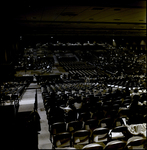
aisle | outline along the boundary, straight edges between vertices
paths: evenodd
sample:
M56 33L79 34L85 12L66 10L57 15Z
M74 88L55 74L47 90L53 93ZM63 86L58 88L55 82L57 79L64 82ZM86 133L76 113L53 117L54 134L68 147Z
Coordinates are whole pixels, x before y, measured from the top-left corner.
M50 134L48 130L49 126L48 128L48 122L45 109L44 108L43 102L42 98L41 91L40 89L37 90L38 106L38 112L40 116L41 120L40 118L41 127L41 131L39 133L41 134L38 134L38 149L50 149L52 148L52 144L49 139Z
M27 89L26 90L23 96L22 95L22 99L19 102L19 108L18 112L20 112L33 111L34 109L34 105L35 99L36 87L37 89L37 94L38 104L38 108L37 110L39 114L41 119L40 118L41 127L41 131L39 131L38 138L38 149L51 149L52 147L52 145L49 139L50 134L48 130L48 122L45 109L44 110L44 106L41 92L40 87L36 84L38 83L31 83Z
M35 87L36 85L36 87L39 86L35 83L31 83L27 89L26 90L22 97L19 101L19 108L18 112L33 111L34 109L35 96L36 90L35 88L33 90L32 86Z

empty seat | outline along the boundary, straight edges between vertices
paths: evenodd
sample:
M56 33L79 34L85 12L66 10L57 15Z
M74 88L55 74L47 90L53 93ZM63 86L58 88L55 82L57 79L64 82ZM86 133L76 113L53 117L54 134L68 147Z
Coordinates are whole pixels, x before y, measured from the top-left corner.
M125 141L117 140L113 140L115 141L111 141L107 143L104 149L105 150L121 150L125 149L126 143Z
M57 123L53 123L51 126L50 133L50 139L52 142L52 137L57 134L62 132L66 132L66 123L64 122L55 122Z
M53 148L59 148L66 147L70 147L72 143L71 142L71 134L68 132L61 132L63 133L59 133L53 136Z
M98 143L91 143L86 145L81 149L88 150L95 149L99 150L103 150L103 149L105 145L101 143L97 144Z
M84 126L86 130L90 130L91 132L91 134L93 130L98 127L98 120L94 119L88 119L87 121L86 119Z
M84 122L89 119L90 119L91 115L89 112L80 112L79 115L78 120L80 121L84 121Z
M120 139L127 140L125 139L129 137L127 137L128 131L128 130L126 126L116 126L118 127L113 127L115 128L111 129L109 134L110 136L110 140L116 140L117 139L118 140L122 140Z
M73 133L76 131L83 129L82 128L83 122L79 121L72 121L68 123L68 127L67 128L68 132Z
M145 150L147 147L145 147L147 142L146 143L146 138L141 136L134 136L130 138L127 140L127 146L126 144L127 149L144 149Z
M99 125L98 126L100 127L107 128L111 129L112 128L112 124L113 122L112 118L104 118L99 121Z
M79 146L81 148L85 145L90 143L90 131L88 130L79 130L73 133L73 145L74 147L79 149Z
M92 142L94 143L101 142L105 143L108 142L109 138L108 133L109 133L109 129L107 128L97 128L93 130L92 137Z

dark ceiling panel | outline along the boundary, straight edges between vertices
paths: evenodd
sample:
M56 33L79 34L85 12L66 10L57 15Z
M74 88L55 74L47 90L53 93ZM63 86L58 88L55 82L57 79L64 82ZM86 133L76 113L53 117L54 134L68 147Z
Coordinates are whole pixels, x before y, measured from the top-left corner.
M132 36L146 36L146 0L137 0L121 1L123 0L117 1L107 0L97 1L93 0L85 1L69 1L63 0L62 2L52 1L51 2L43 0L38 2L39 1L28 1L30 0L25 1L23 0L16 3L15 1L3 5L3 18L2 18L5 29L13 30L14 33L21 34L28 34L32 33L39 34L77 34L82 35L80 34L102 35L100 34L106 35L125 36L128 34Z

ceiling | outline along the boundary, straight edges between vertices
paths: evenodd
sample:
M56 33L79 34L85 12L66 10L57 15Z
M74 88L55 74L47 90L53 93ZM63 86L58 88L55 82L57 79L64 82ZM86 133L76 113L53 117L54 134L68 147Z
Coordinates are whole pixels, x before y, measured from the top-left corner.
M109 36L141 36L146 37L146 0L137 0L139 1L134 0L132 1L128 0L129 2L120 0L116 2L111 0L93 1L94 0L88 1L83 1L81 2L76 0L74 1L61 1L63 2L53 1L51 2L42 0L38 2L39 1L25 1L23 0L18 3L13 2L8 7L5 3L3 6L5 13L4 19L7 24L7 27L21 35L48 35L52 36L59 35L85 35L100 36L104 35ZM7 7L7 9L4 8Z

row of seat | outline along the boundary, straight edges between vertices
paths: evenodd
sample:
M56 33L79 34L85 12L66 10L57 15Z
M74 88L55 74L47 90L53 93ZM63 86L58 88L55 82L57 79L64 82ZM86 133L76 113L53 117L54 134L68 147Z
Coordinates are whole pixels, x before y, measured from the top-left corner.
M119 82L122 82L120 81L116 82L110 81L110 83L107 79L107 81L102 81L104 80L96 82L90 82L84 83L86 82L72 83L73 82L65 83L59 83L54 85L49 83L46 83L47 88L48 92L55 92L63 94L65 94L65 90L67 95L81 95L85 96L89 94L93 94L95 96L108 97L109 95L109 99L113 99L112 98L114 94L116 97L116 92L118 92L119 96L123 98L125 98L125 96L130 96L130 94L132 94L136 92L138 93L139 92L141 96L144 90L145 92L145 89L144 88L138 89L138 87L130 87L130 88L123 86L119 86ZM111 93L111 94L108 93L112 92ZM108 85L107 82L108 81Z
M104 144L104 142L96 142L97 140L95 139L99 139L100 140L104 138L102 137L107 137L107 133L104 132L107 131L107 129L105 128L102 129L98 128L100 129L95 129L92 136L93 136L92 141L90 141L90 134L89 130L79 130L73 133L73 136L71 136L70 132L63 132L58 134L54 136L53 147L55 149L61 148L65 149L99 149L103 150L112 149L137 149L145 149L146 147L146 138L141 136L133 136L127 139L129 140L126 141L118 139L113 139L112 141L108 141L108 142ZM99 136L102 135L103 134L104 133L104 136ZM99 135L98 134L99 132Z
M76 69L72 71L69 71L69 74L70 78L74 78L72 79L77 78L77 79L83 77L83 78L87 77L96 78L98 74L100 75L98 76L104 75L101 73L97 73L97 71L95 70L90 70L92 69L88 70L76 70Z
M142 106L138 106L138 109L136 106L136 110L133 110L133 108L126 108L132 104L128 103L128 99L123 105L119 105L116 101L112 106L110 105L109 107L109 102L106 102L102 105L100 102L95 104L96 103L88 103L76 104L76 102L72 104L71 105L69 100L69 104L67 107L64 101L58 101L58 100L53 104L45 99L44 105L45 105L47 117L49 124L51 124L57 121L63 121L67 122L75 120L80 120L85 121L89 119L96 119L97 121L97 123L95 124L100 125L101 120L103 119L108 122L109 122L109 127L111 128L114 124L115 126L114 121L118 118L122 116L126 116L129 117L128 123L130 124L133 123L141 123L145 122L146 117L145 111L147 111L147 109L146 105ZM77 109L74 108L77 106L79 106L82 105L81 108ZM59 112L59 114L55 115L53 114L57 112ZM57 107L53 107L52 105L57 105Z
M79 132L83 131L87 133L88 133L90 128L91 130L94 126L91 125L95 125L95 128L107 128L110 130L119 127L123 125L122 119L122 115L124 118L128 118L128 122L129 124L134 123L144 123L146 119L146 117L144 113L146 108L147 107L142 107L140 108L144 111L138 111L135 115L135 113L130 114L130 109L126 107L131 104L133 100L132 97L125 97L129 99L123 100L127 102L125 103L127 104L123 105L123 101L118 93L117 97L113 101L101 99L101 101L99 101L98 97L94 98L95 95L89 95L89 97L85 97L82 102L83 102L83 107L84 109L74 109L74 104L77 100L73 101L69 99L68 94L71 96L70 92L68 91L65 95L65 93L62 94L63 99L58 98L61 97L57 93L58 90L53 91L56 93L50 95L47 89L47 86L42 86L42 93L44 104L46 109L47 117L49 125L49 130L51 135L50 139L51 139L53 143L53 147L56 147L67 146L61 143L63 142L56 141L56 135L58 138L58 134L54 134L55 128L59 125L59 131L61 128L59 124L61 124L64 126L64 132L69 132L69 128L72 123L73 124L82 124L82 128L79 128ZM114 112L111 106L110 108L110 104L115 104L116 101L116 105L115 110ZM66 87L68 87L68 84L62 84L63 90L65 92ZM69 146L78 145L72 140L71 145L67 145ZM118 107L120 108L123 106L125 108L123 109L118 109ZM137 118L136 122L132 122L136 119ZM92 86L92 83L88 85ZM94 100L95 98L96 100L96 104ZM91 138L90 138L92 143L93 142ZM68 100L68 104L66 100ZM112 114L109 112L113 112ZM78 142L79 140L76 139ZM72 110L69 109L72 108ZM50 85L53 86L55 85ZM57 87L60 85L56 86ZM66 105L69 104L68 106ZM95 110L94 108L95 105ZM61 136L62 138L62 133ZM127 137L129 136L124 136Z

